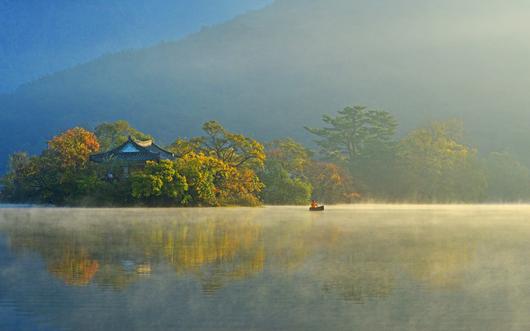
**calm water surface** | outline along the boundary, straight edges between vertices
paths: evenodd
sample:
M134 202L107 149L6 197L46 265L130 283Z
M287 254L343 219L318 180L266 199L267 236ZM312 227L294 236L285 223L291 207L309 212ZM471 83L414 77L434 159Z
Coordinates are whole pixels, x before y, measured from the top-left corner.
M367 206L343 207L337 206L323 213L310 213L304 208L287 207L248 209L66 209L0 208L0 330L362 330L530 330L530 206Z

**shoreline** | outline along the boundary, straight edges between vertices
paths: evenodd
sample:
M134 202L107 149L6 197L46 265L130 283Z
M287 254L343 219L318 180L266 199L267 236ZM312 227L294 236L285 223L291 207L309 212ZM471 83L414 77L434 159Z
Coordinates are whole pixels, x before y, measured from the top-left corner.
M530 202L512 203L432 203L433 204L421 203L371 203L366 203L346 204L326 205L326 211L349 209L367 210L372 209L383 209L406 210L413 209L417 210L440 209L482 208L484 209L497 208L530 207ZM250 210L271 209L283 209L287 208L294 209L308 209L308 206L294 205L272 205L250 206L232 206L210 207L157 207L135 206L63 206L43 205L21 204L0 204L0 210L17 209L41 209L59 210L64 209L73 210L77 209L82 210L173 210L223 210L246 209Z

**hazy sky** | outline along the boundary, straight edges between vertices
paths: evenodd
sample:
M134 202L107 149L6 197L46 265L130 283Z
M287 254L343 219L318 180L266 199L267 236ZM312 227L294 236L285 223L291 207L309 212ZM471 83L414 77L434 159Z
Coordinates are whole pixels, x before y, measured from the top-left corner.
M203 27L222 22L249 10L259 8L271 2L270 0L77 0L0 0L0 93L12 90L20 84L91 59L109 52L114 52L124 49L146 47L162 41L176 40Z

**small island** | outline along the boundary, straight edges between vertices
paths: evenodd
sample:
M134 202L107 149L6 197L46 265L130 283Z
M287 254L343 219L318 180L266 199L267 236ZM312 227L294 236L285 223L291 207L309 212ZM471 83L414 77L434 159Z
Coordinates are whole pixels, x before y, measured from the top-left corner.
M323 115L324 127L304 129L316 138L311 149L290 138L279 139L264 143L242 134L229 131L216 121L208 121L202 126L204 135L190 138L176 138L172 144L160 147L150 135L133 128L125 121L100 124L92 131L79 127L72 128L52 138L40 155L31 156L24 152L11 154L8 173L1 180L0 200L9 203L26 203L62 206L158 206L170 207L217 206L306 205L313 199L331 204L367 201L437 203L498 202L527 201L530 196L530 171L509 153L494 151L484 154L464 142L462 121L435 122L397 137L397 121L390 113L358 106L344 108L334 116Z

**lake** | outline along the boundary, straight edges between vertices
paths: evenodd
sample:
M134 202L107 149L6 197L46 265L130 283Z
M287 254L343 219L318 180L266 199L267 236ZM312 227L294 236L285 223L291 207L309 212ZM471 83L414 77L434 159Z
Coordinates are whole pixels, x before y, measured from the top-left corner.
M102 209L0 208L0 330L365 330L530 330L530 206L410 206L360 205L331 207L323 213L311 213L304 208L290 207L195 209Z

